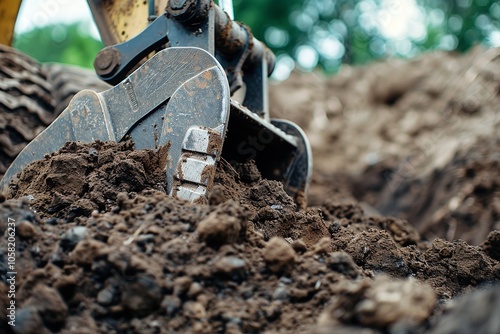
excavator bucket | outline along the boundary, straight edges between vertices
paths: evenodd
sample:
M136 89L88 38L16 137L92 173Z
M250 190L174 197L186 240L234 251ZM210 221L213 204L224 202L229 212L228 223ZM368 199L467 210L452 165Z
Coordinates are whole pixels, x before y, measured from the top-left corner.
M168 192L173 196L193 202L205 201L215 176L217 163L222 156L228 161L243 162L253 159L264 177L282 181L285 189L295 200L301 208L305 206L312 161L310 147L306 137L298 126L286 120L270 120L267 108L267 76L273 67L274 55L243 26L232 21L218 6L207 0L169 1L165 14L157 18L140 34L127 42L103 49L97 56L94 64L101 79L115 86L101 93L85 90L77 94L59 117L18 155L0 182L0 191L7 191L11 180L28 164L62 148L67 141L93 142L97 140L118 142L130 137L137 149L149 148L163 155L168 147L164 168ZM241 105L230 97L244 85L247 93ZM145 56L159 49L149 60L144 60Z

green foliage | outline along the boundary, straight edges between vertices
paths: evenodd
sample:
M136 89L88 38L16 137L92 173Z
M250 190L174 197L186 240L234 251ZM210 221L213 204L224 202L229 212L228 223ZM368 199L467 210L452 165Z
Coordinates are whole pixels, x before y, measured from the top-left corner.
M82 24L73 24L71 25L53 25L47 26L33 30L15 37L14 43L14 47L26 53L41 62L56 62L77 65L90 68L93 68L93 61L96 55L103 47L103 43L95 39L85 32L86 27Z
M436 49L465 51L475 44L482 43L492 46L500 44L500 5L497 1L489 0L366 0L359 1L349 0L277 0L273 1L261 0L245 1L239 0L234 2L236 18L251 27L256 37L264 41L279 55L287 54L294 58L300 67L305 70L310 70L318 66L327 72L335 72L344 63L364 64L374 59L396 56L409 57L423 51ZM406 36L402 37L393 31L401 28L401 24L408 25Z
M462 52L467 50L476 43L483 43L490 46L500 46L500 4L493 0L309 0L233 0L236 19L243 22L250 27L257 38L265 42L278 56L279 63L286 64L290 68L297 64L299 68L308 71L318 67L327 73L335 73L343 63L364 64L373 60L386 57L410 57L427 50L457 50ZM81 25L75 24L68 26L54 25L40 28L19 36L15 39L15 46L43 62L48 61L60 62L92 67L93 58L104 45L84 32ZM404 32L398 35L398 29Z

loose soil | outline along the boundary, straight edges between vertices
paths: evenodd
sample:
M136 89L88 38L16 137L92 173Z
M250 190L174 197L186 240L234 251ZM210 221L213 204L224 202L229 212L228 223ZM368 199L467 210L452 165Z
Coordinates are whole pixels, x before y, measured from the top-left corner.
M346 68L333 79L295 73L289 81L270 88L274 116L292 118L308 132L316 159L307 210L299 210L278 181L264 180L253 162L232 165L222 159L207 204L191 204L166 196L162 172L168 148L158 152L133 150L133 143L69 143L58 152L28 166L13 183L10 194L0 195L0 278L0 331L7 333L437 333L499 333L500 287L499 176L498 116L500 72L495 52L476 49L464 56L440 53L426 55L416 61L390 61L363 68ZM16 220L16 328L5 325L8 305L7 224L9 218Z

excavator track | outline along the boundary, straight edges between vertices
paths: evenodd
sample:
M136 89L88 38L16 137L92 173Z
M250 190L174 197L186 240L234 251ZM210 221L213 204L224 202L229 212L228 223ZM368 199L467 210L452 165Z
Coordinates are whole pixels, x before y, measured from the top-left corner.
M0 180L10 164L24 147L40 133L64 110L76 93L86 88L101 92L111 86L99 80L93 71L74 66L58 64L42 64L21 52L8 46L0 45Z

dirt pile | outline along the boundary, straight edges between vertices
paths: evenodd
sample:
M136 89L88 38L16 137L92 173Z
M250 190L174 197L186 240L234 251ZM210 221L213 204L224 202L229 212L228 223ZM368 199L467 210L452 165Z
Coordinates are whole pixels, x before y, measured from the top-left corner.
M334 78L294 73L290 79L277 86L271 86L271 111L276 116L295 120L305 129L312 142L316 174L327 175L329 180L342 180L356 198L374 207L379 213L408 219L424 237L430 240L439 237L449 240L461 239L478 246L491 230L498 229L498 148L500 120L498 109L500 102L500 50L477 47L465 55L443 52L427 54L410 61L390 60L365 67L344 67Z
M162 172L162 167L166 162L168 148L163 148L156 153L150 150L133 151L133 143L129 141L117 144L98 142L91 144L68 143L60 150L60 154L54 154L32 164L23 170L12 188L11 197L26 197L30 198L32 206L38 210L42 218L49 217L64 217L70 221L79 216L89 216L92 211L109 211L116 204L118 193L123 192L137 192L147 188L153 188L165 191L165 178Z
M191 204L174 199L154 188L156 182L133 175L144 175L145 170L161 170L162 159L151 160L151 151L135 151L127 144L96 143L91 145L69 144L59 152L28 167L15 185L16 195L33 195L0 203L1 234L5 233L8 216L17 221L17 312L16 333L46 333L57 331L63 333L253 333L268 332L298 333L369 328L374 332L402 327L421 330L435 325L431 315L438 311L437 299L446 300L472 288L500 279L500 265L480 248L461 242L450 243L440 239L430 244L422 242L416 230L406 221L393 218L367 216L355 201L326 199L322 205L300 212L278 182L262 179L252 162L233 166L224 161L220 165L215 187L207 205ZM55 212L48 212L63 191L70 199L84 198L98 206L91 211L81 211L75 216L69 205ZM114 196L100 208L91 189L104 189ZM76 181L72 177L78 174L78 183L62 186L54 175L61 180ZM1 273L3 282L8 271L3 253ZM6 294L1 293L1 310L6 310ZM498 251L496 244L490 240L490 254ZM94 183L106 170L111 176ZM113 151L116 159L104 160ZM88 151L93 148L97 151L94 158ZM139 156L143 164L133 165ZM120 168L120 163L136 168ZM0 289L5 291L8 287L1 282ZM0 243L5 250L6 238ZM145 161L151 163L143 170Z
M478 49L468 55L432 54L411 62L391 61L366 68L345 68L337 77L328 80L314 76L291 80L273 90L274 114L297 121L309 132L316 158L308 208L300 211L279 182L263 179L253 162L232 165L222 159L207 204L190 204L167 196L162 172L167 156L167 147L158 154L148 150L134 151L130 142L120 143L68 144L60 151L27 167L13 184L11 200L0 194L0 321L0 332L17 333L425 333L495 333L500 305L500 236L498 232L498 143L496 110L498 81L495 53ZM16 328L5 326L7 303L7 221L16 220ZM388 211L399 217L383 216Z

